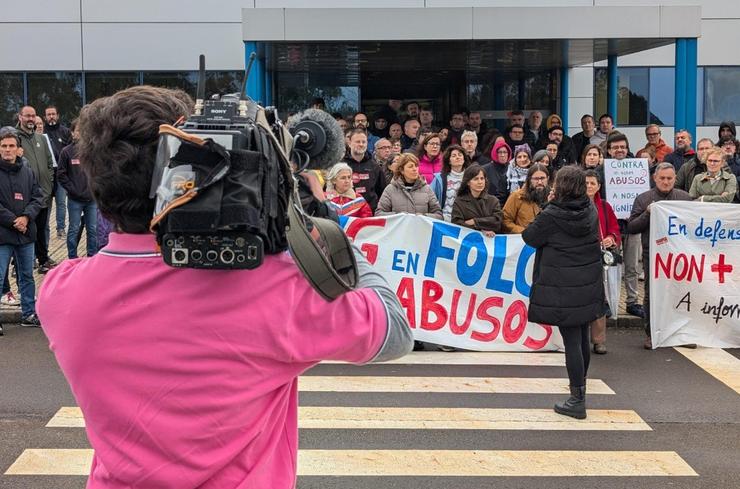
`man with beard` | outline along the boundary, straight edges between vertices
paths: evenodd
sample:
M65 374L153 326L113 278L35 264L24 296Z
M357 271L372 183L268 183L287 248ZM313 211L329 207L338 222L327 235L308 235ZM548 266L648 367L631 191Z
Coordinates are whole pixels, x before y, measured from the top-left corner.
M470 130L467 130L462 133L461 140L461 145L466 154L470 157L471 162L476 163L481 154L477 148L478 142L478 138L475 132Z
M392 178L392 171L390 167L393 161L395 156L392 152L392 144L387 138L382 138L375 143L375 151L372 158L382 171L386 178L386 183L389 183Z
M550 143L556 143L558 147L557 153L551 164L553 171L556 171L564 166L576 163L578 159L571 140L564 140L564 130L558 126L552 126L548 131L548 139Z
M679 130L675 135L675 150L671 153L665 156L664 161L673 164L674 167L677 173L683 165L693 158L696 154L692 147L692 138L690 133L685 130Z
M420 108L418 102L411 101L407 103L406 110L406 120L413 119L418 120Z
M596 133L594 117L591 114L587 114L581 117L581 123L582 131L572 136L572 140L577 157L580 158L586 146L590 144L591 137Z
M35 251L39 266L38 272L45 275L56 263L51 260L48 253L48 235L47 231L49 205L51 204L51 200L53 185L53 154L43 135L35 133L35 120L36 116L35 109L30 106L23 106L19 114L19 129L18 134L20 138L24 156L27 160L41 189L42 195L41 208L35 217L36 231L36 242Z
M68 145L72 143L72 135L70 129L59 123L59 114L56 106L47 106L44 112L44 133L48 136L55 162L59 162L61 150ZM53 197L56 202L56 233L59 238L64 236L66 210L66 194L64 188L58 184L57 177L57 168L55 168L53 182Z
M679 169L676 174L675 187L688 192L690 188L695 176L699 174L707 171L705 156L706 152L714 146L712 140L708 138L702 138L697 145L697 153L690 159L685 162Z
M449 122L449 127L448 136L446 140L446 145L461 145L461 139L465 126L465 119L463 111L458 110L453 113L451 118Z
M530 167L523 187L511 193L503 208L503 222L502 229L504 233L513 234L521 234L542 210L550 192L548 166L536 163Z
M372 126L373 124L372 130L371 128L370 133L379 138L385 138L389 136L389 127L388 122L383 113L378 111L373 114Z
M353 174L352 176L354 188L357 195L364 197L374 212L377 206L379 198L382 194L386 184L385 176L378 165L374 162L371 156L367 151L367 136L364 130L360 128L355 128L349 134L349 144L350 150L348 155L342 160L352 168Z
M366 114L362 112L357 112L353 118L353 129L361 129L366 132L367 140L367 149L371 155L374 151L375 144L380 138L368 132L369 123L368 118Z

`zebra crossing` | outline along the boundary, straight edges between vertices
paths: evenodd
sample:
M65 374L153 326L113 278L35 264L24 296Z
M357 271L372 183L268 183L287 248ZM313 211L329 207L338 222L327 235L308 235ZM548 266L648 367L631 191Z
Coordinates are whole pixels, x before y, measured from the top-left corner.
M562 354L434 352L417 352L385 365L359 366L329 362L317 366L299 379L300 396L299 425L302 441L298 459L299 488L307 481L331 477L334 482L357 477L376 478L379 482L368 486L382 489L384 481L410 477L455 478L473 477L494 480L504 477L695 477L697 473L678 453L668 450L644 450L636 438L633 450L611 450L608 433L618 433L622 436L650 436L652 429L633 409L618 409L619 394L600 378L588 378L588 397L598 407L588 410L588 419L580 421L555 414L551 408L552 402L569 393ZM84 476L88 474L93 450L32 447L24 450L5 472L5 476ZM489 433L518 433L521 440L531 440L529 449L502 449L496 446L455 447L427 444L425 435L432 434L433 441L463 433ZM606 433L599 449L576 449L570 446L533 448L545 432L567 431L575 434ZM64 406L46 423L46 429L79 430L85 426L81 411L75 406ZM365 441L366 435L374 439L395 432L402 432L402 439L380 447ZM516 370L517 376L469 376L487 370L504 375ZM517 405L502 407L494 401L502 394ZM451 395L460 400L453 408L440 397ZM382 405L362 401L369 396L377 400L382 395Z

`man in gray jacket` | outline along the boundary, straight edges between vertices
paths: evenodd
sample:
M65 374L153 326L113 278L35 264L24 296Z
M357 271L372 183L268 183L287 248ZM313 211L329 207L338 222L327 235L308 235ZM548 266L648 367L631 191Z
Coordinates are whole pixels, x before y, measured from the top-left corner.
M36 113L34 108L30 106L24 106L19 113L19 129L18 134L20 138L24 156L28 161L30 167L42 191L42 201L41 208L35 220L37 232L35 250L36 258L39 264L39 273L46 273L57 264L48 257L48 244L49 240L47 232L49 207L51 200L53 185L53 157L45 138L35 132L35 123Z

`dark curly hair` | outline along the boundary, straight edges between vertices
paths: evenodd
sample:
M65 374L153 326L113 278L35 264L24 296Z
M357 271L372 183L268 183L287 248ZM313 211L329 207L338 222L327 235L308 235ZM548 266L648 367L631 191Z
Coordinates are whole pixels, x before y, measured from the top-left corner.
M128 233L147 233L154 209L154 200L149 197L151 183L161 124L174 124L179 118L190 115L193 104L192 100L184 91L146 86L136 86L97 100L83 108L78 119L80 138L78 145L80 161L88 178L94 198L103 216L112 222L118 230Z

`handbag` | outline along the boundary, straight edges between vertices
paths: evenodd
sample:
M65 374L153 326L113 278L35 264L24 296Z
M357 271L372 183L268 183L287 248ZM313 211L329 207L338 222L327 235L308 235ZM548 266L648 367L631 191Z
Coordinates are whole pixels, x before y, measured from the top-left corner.
M599 223L599 232L602 255L602 263L605 267L616 266L623 263L623 257L616 245L609 248L604 247L602 243L604 238ZM606 208L605 202L602 199L602 205L606 223L608 228L609 213Z

